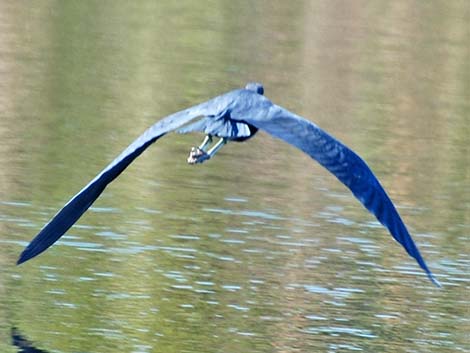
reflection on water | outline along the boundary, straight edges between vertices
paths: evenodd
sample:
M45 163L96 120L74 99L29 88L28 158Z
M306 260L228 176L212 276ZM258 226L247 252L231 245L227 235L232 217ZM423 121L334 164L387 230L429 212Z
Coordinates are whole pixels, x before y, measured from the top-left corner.
M461 352L469 350L469 249L470 181L468 137L470 62L467 40L470 16L466 2L428 3L414 1L338 2L258 2L247 8L241 2L150 2L43 2L32 8L24 2L0 3L0 244L0 352L18 352L11 343L11 333L23 342L57 352L290 352L300 351ZM55 247L30 263L15 268L16 257L35 233L65 202L141 132L160 117L240 85L251 80L263 81L268 98L318 123L362 154L382 181L401 212L430 267L444 286L440 291L432 286L418 267L336 180L299 152L262 134L244 144L230 144L212 161L196 168L186 165L187 148L199 142L200 136L173 136L163 140L139 158Z
M26 339L21 333L18 329L13 327L11 331L12 344L19 349L18 353L47 353L47 351L36 348L33 343Z

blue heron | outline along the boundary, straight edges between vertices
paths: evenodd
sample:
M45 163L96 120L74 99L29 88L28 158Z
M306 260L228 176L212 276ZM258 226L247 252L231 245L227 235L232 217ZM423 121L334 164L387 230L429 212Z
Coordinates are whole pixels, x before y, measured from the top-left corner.
M151 126L66 204L42 229L21 254L17 263L22 263L40 254L53 244L71 227L102 193L106 186L110 183L128 167L130 163L152 144L167 133L174 131L182 133L201 132L207 134L201 145L191 149L187 163L194 164L202 163L212 158L227 143L233 141L244 141L254 136L259 129L296 147L304 152L319 163L350 189L354 195L378 220L418 263L433 283L439 286L438 282L431 273L392 202L367 164L353 151L313 123L273 103L264 96L264 87L258 83L248 83L244 89L234 90L211 99L205 102L168 116ZM213 146L209 148L215 137L219 139Z

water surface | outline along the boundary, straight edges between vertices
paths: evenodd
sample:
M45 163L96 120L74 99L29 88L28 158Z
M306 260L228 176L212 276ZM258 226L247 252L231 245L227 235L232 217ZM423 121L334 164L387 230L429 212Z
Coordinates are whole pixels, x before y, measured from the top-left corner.
M470 351L469 253L470 215L469 119L470 107L469 7L465 1L423 3L416 1L303 2L263 1L254 3L225 1L201 2L64 2L44 1L32 7L26 2L0 2L0 265L0 351L17 352L19 347L12 345L12 331L40 349L52 352L459 352ZM146 151L104 194L60 242L38 258L16 268L18 254L55 212L144 130L161 117L253 80L263 81L268 98L317 123L359 152L374 170L396 204L428 264L444 287L437 290L410 257L336 179L300 152L262 133L248 143L227 145L215 159L199 167L186 165L187 151L203 138L198 135L166 137Z

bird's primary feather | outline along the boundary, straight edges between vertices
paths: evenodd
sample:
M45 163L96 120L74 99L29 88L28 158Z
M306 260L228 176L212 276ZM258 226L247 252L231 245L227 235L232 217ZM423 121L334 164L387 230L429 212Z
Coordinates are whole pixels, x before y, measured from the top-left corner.
M244 118L247 122L300 149L323 166L349 188L354 195L389 231L392 236L404 247L408 254L414 258L434 284L441 286L430 271L391 200L378 180L364 160L346 146L313 123L294 114L279 106L273 105L267 111L253 112L254 118Z
M41 230L37 235L23 251L16 264L20 264L40 254L57 241L86 211L100 195L109 184L126 169L131 162L136 158L149 146L165 134L175 129L199 116L207 113L207 108L209 101L169 116L164 119L159 121L148 129L137 139L130 145L88 184L71 199Z

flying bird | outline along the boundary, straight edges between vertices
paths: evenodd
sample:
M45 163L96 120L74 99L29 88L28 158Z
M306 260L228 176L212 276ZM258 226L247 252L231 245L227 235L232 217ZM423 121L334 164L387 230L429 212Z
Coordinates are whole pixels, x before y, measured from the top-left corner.
M140 154L161 137L172 131L182 133L201 132L207 135L200 146L192 148L187 161L191 164L199 164L211 159L224 145L232 141L241 142L251 138L260 129L296 147L318 162L351 190L354 195L378 220L417 262L434 284L440 286L426 264L400 216L381 184L363 159L345 145L313 123L273 103L264 96L264 87L258 83L248 83L245 88L231 91L189 108L165 117L149 128L130 145L67 203L42 229L20 255L16 264L20 264L40 254L57 241L81 216L93 203L110 183L126 169ZM219 140L209 149L215 137Z

